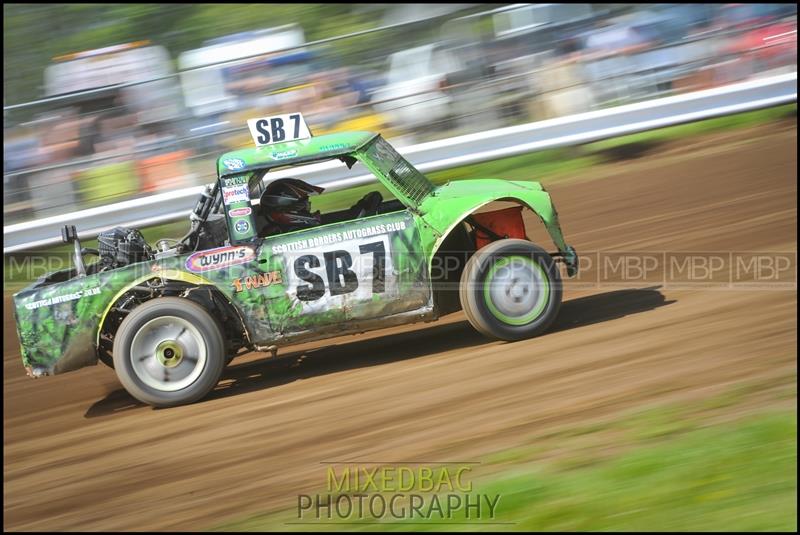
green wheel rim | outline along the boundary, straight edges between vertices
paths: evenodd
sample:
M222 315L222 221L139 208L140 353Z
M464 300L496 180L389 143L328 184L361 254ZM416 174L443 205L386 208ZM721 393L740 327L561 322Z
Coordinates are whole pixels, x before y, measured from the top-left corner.
M549 300L550 290L550 281L545 271L540 264L528 257L515 255L501 258L494 263L488 271L484 282L483 295L487 307L494 317L506 324L516 326L529 324L540 316L545 309ZM520 311L527 308L531 309L526 312Z

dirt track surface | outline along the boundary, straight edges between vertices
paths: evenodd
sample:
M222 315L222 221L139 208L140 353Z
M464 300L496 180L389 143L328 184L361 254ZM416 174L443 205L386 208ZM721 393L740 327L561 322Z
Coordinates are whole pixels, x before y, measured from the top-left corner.
M554 329L540 338L514 343L488 341L473 331L460 312L437 322L290 348L281 353L293 358L268 362L247 357L229 369L223 382L207 401L165 411L137 404L120 386L112 370L103 366L33 381L22 370L10 311L4 310L4 522L6 530L201 530L224 521L296 503L296 494L318 491L325 483L324 461L471 461L498 450L520 445L535 432L573 422L593 421L662 401L706 398L744 381L765 381L796 374L796 287L788 289L674 289L644 284L624 289L605 286L565 292L565 301ZM785 122L658 148L639 158L598 170L593 180L567 180L550 186L568 241L579 251L795 251L797 226L796 121Z

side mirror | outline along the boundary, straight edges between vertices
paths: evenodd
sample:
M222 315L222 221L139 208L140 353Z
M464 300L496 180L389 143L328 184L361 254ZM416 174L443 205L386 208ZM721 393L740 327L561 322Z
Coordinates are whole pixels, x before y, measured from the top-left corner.
M62 238L62 242L67 244L74 242L77 238L77 233L75 225L66 225L61 229Z
M74 243L74 262L78 276L86 276L86 272L82 257L82 251L76 228L74 225L66 225L61 229L62 238L62 242L67 243Z

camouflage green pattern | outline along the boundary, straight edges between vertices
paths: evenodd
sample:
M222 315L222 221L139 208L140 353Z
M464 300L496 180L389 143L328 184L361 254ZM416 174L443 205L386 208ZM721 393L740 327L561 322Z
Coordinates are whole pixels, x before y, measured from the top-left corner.
M218 159L220 189L238 187L260 169L347 156L359 159L408 208L400 211L260 239L250 227L236 236L236 222L246 219L252 225L250 200L239 200L240 192L232 192L233 198L225 207L231 246L146 262L46 286L26 288L13 297L24 366L40 374L60 373L96 363L99 334L107 312L127 290L148 280L160 278L216 287L238 311L250 341L256 346L357 332L377 327L436 317L429 274L434 254L450 231L469 214L493 200L513 200L529 207L541 218L553 241L568 262L577 262L574 250L565 243L550 195L536 182L493 180L459 181L435 188L403 159L400 167L387 166L380 158L393 150L371 151L374 143L386 144L379 136L365 131L333 135L228 153Z
M18 331L22 347L23 364L51 374L60 373L96 363L96 341L101 319L118 294L135 284L164 276L171 279L199 279L218 288L238 311L252 342L262 344L273 343L322 326L339 325L346 321L378 318L431 306L431 291L418 231L413 216L402 211L349 222L339 223L264 239L249 262L201 272L187 268L187 262L193 255L185 255L134 265L36 289L27 289L15 295ZM377 240L387 241L387 269L391 270L391 284L384 284L383 292L366 292L356 295L355 291L333 296L325 279L324 253L357 249L358 243L368 243ZM290 287L292 262L298 255L317 257L321 265L309 271L316 273L326 287L325 293L312 302L297 299L296 287ZM360 239L342 239L325 247L310 246L294 252L273 253L274 248L305 240L310 243L323 237L356 234L363 229L382 228L403 228ZM233 281L272 272L279 273L281 282L237 292ZM66 297L77 297L53 305L40 302L49 299ZM357 284L369 286L371 280L360 280Z
M240 312L255 343L275 342L287 337L329 325L341 326L345 322L376 318L430 306L431 292L424 255L421 251L419 233L412 215L404 211L357 220L319 227L312 230L290 233L263 240L255 261L203 274L223 291ZM350 271L357 275L354 289L340 288L337 296L332 286L341 284L341 276L333 284L328 275L330 268L325 258L326 252L330 258L337 253L348 256L353 263ZM313 257L319 266L308 268L309 273L316 275L321 295L312 301L298 298L298 286L310 285L297 277L295 263L302 257ZM380 291L374 292L370 272L374 266L373 254L359 254L359 248L373 243L386 243L386 271L390 271ZM236 292L232 281L254 275L279 272L281 283ZM356 234L366 229L391 228L403 229L375 234L369 237L345 239L347 234ZM288 244L309 243L292 251L282 251ZM325 245L311 245L327 237L337 240Z
M14 295L15 313L24 367L37 368L49 374L60 373L96 363L97 357L95 342L99 319L118 293L140 277L152 275L150 263L140 263L121 268L38 288L27 288ZM49 304L41 302L55 299L65 301Z

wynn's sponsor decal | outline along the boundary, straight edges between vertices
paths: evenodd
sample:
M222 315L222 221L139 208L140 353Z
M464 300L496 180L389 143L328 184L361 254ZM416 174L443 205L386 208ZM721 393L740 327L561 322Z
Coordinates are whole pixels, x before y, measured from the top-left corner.
M87 296L97 295L101 292L99 287L97 287L84 290L79 290L75 292L56 296L28 303L24 306L29 310L34 310L44 306L49 306L69 301L78 300Z
M255 252L252 248L244 246L231 246L195 253L187 259L185 265L188 270L194 272L200 272L216 270L250 261L255 258Z
M224 203L226 205L232 204L238 202L245 201L249 200L249 189L247 185L238 186L227 188L222 188Z
M259 273L255 275L234 279L232 283L234 287L234 291L238 293L244 290L248 290L282 283L281 271L272 271L265 273Z
M250 215L252 211L250 207L245 207L241 208L231 209L228 213L230 217L235 217L246 216Z

